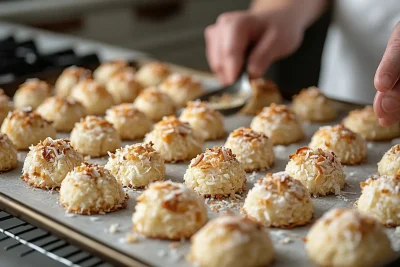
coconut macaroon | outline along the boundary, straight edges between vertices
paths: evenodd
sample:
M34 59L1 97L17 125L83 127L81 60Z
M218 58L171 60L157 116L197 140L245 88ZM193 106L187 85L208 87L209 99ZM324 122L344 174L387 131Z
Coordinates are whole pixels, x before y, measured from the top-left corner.
M251 115L254 115L261 111L265 106L268 106L273 103L278 104L282 103L282 97L277 86L273 81L262 78L252 79L251 78L250 82L252 90L252 96L249 102L245 106L242 110L243 113Z
M11 101L10 102L10 97L6 95L4 91L0 87L0 125L7 116L9 112L13 110L13 105Z
M319 266L348 267L380 266L390 260L394 255L389 239L379 224L375 219L359 214L356 210L348 209L333 209L324 214L311 228L307 236L306 250L310 259Z
M294 97L292 104L292 109L300 119L313 122L327 122L335 120L337 116L336 108L334 106L333 102L320 92L317 87L313 86L305 89L302 89L299 94Z
M187 107L183 110L179 118L181 120L189 123L193 130L205 140L213 140L221 138L225 135L224 123L222 114L211 107L205 102L195 101L193 102L191 101L187 103Z
M118 104L128 102L133 102L139 93L143 88L141 84L137 80L134 72L132 68L125 68L111 77L106 84L106 88L108 92L112 95L115 104Z
M170 116L168 117L164 117L163 120L154 125L153 130L145 136L144 142L150 142L154 143L154 147L161 155L166 162L173 162L189 160L201 153L204 145L203 139L195 134L189 124L181 121L174 116Z
M84 155L87 155L93 157L98 157L107 155L108 152L114 152L116 149L121 147L121 140L119 134L112 124L106 120L99 117L93 116L88 116L81 119L79 123L76 123L71 133L70 140L71 138L71 143L76 150Z
M1 131L3 134L7 134L8 137L16 147L19 150L26 150L32 145L36 145L39 141L43 140L47 137L56 138L56 131L52 124L41 117L37 112L33 111L31 107L26 107L28 108L17 109L12 112L10 112L4 121L1 127Z
M375 113L372 106L366 106L365 108L351 111L348 115L343 121L344 126L354 132L359 134L365 138L366 140L377 141L391 140L395 138L400 136L400 124L396 123L390 126L381 126Z
M152 182L159 180L163 180L165 177L165 166L164 161L159 153L153 148L152 142L144 144L140 143L132 145L126 146L123 148L117 149L115 153L109 153L110 156L105 168L109 170L123 186L135 188L141 188L146 186Z
M112 174L102 166L96 164L92 164L84 161L80 166L76 167L67 174L61 185L59 199L60 204L65 208L67 212L86 215L97 214L102 214L116 211L125 208L127 205L128 196Z
M92 74L90 70L81 67L73 66L72 66L65 69L64 70L61 74L56 81L55 86L55 94L58 96L62 97L66 97L70 95L74 86L78 84L79 82L89 78L92 78Z
M398 144L396 145L395 145L385 153L380 161L377 165L378 165L378 173L381 175L400 175L400 145Z
M93 73L93 76L96 81L100 83L105 85L109 81L111 77L130 65L127 62L123 60L114 60L116 61L111 61L102 63Z
M361 135L357 134L346 128L342 125L337 125L333 126L324 126L319 128L314 134L308 147L315 149L320 148L324 150L332 151L339 158L341 163L347 165L354 165L362 163L367 157L367 144L365 140Z
M191 239L191 244L190 253L188 259L193 262L196 266L219 267L240 267L244 266L249 267L269 266L275 258L275 251L270 236L266 229L246 218L231 214L224 214L210 221L197 233Z
M360 184L362 191L361 195L357 202L357 207L360 212L375 218L383 225L390 227L400 226L400 176L398 175L388 175L390 176L382 175L383 176L376 175L361 183Z
M175 114L176 110L175 104L171 98L166 94L160 91L154 87L150 87L143 90L134 101L134 106L139 110L144 113L150 118L154 121L157 122L165 116L169 116L170 115Z
M229 148L221 147L214 147L212 148L207 148L205 152L192 159L189 166L184 176L184 183L198 193L204 197L213 197L220 198L234 196L235 194L244 192L246 188L246 174L243 167Z
M107 110L106 113L105 119L110 122L119 133L122 140L133 140L138 139L144 137L146 133L150 132L152 125L152 120L143 113L136 109L133 104L124 103L113 107Z
M259 180L249 192L246 198L242 211L250 219L265 226L270 227L290 228L307 224L313 217L314 210L310 195L305 186L284 172L280 172L273 174L269 173L263 178Z
M14 104L16 108L31 107L35 109L47 98L51 96L52 87L46 82L35 78L33 79L27 79L24 83L20 85L15 94L13 98Z
M269 137L274 145L286 145L297 142L303 139L305 135L300 124L295 115L287 106L283 105L278 105L272 104L268 107L266 107L255 117L253 119L250 126L253 130L258 132L262 132Z
M103 85L99 83L92 79L86 79L77 84L72 90L71 97L81 103L85 107L87 115L103 115L108 108L114 104L113 98Z
M71 98L70 97L64 98L58 96L54 96L46 99L37 109L36 112L42 116L45 120L52 122L53 127L58 131L63 132L68 132L72 130L76 122L86 115L86 111L82 104Z
M231 149L233 154L235 154L237 159L242 165L246 172L250 172L258 170L266 170L272 167L275 160L275 156L272 143L269 139L265 134L253 131L251 128L246 127L242 127L233 131L229 136L224 146Z
M314 149L306 147L301 147L293 154L289 156L290 160L287 165L285 171L291 176L302 183L313 196L323 196L332 193L338 195L345 184L345 175L340 161L333 152L321 149L320 148Z
M156 86L160 84L170 75L170 71L167 65L163 63L159 62L150 62L141 67L138 71L136 75L137 78L140 83L145 87Z
M135 208L135 212L132 219L134 230L148 237L165 239L178 240L191 237L195 233L207 222L207 210L203 199L193 191L182 184L169 181L157 182L150 184L149 188L141 195L137 199L138 202Z
M58 139L54 140L51 138L47 138L35 146L31 146L26 158L25 159L21 179L31 186L44 189L53 189L59 187L66 176L68 172L72 171L76 167L80 165L84 161L83 156L72 147L69 140L65 139Z
M0 132L0 173L8 171L13 169L17 167L18 162L17 155L17 150L15 146L12 142L7 136L6 134L1 134Z
M185 106L187 101L193 100L200 96L200 95L204 93L204 89L199 81L195 80L193 77L186 75L175 73L172 74L166 79L163 82L159 87L161 91L162 91L169 95L174 102L177 107L181 107Z

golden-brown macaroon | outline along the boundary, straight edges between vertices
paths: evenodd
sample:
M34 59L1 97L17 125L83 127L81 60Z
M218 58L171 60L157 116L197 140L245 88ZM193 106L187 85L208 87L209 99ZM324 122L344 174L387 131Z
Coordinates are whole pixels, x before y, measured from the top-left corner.
M84 155L87 155L93 157L99 157L107 155L107 152L114 152L116 149L121 147L121 140L119 134L112 124L106 120L99 117L93 116L88 116L81 119L79 123L76 123L71 133L70 140L71 138L71 143L76 150Z
M13 105L11 101L10 102L10 97L6 95L4 91L0 87L0 124L2 123L7 116L9 112L13 110Z
M176 113L176 109L175 105L172 100L166 93L160 92L156 87L150 87L143 90L134 101L134 106L139 110L145 114L154 121L157 122L161 120L164 116L168 116Z
M145 87L156 86L160 84L170 75L170 71L168 66L166 64L159 62L150 62L141 67L138 71L136 76L137 76L138 81Z
M204 93L204 89L199 81L195 80L193 77L186 75L175 73L173 73L165 79L159 87L161 91L165 92L174 102L177 107L184 107L187 102L195 99Z
M354 165L362 163L367 157L367 144L365 140L361 135L357 134L346 128L342 125L337 125L333 126L326 126L320 127L318 131L315 132L308 147L315 149L320 148L324 150L332 151L339 158L341 163L347 165Z
M111 95L105 88L102 84L99 83L92 79L87 79L80 82L72 89L71 96L73 98L84 106L88 115L103 115L107 109L113 105L114 103L113 97Z
M341 190L344 186L345 182L345 175L340 161L332 151L329 151L318 148L314 149L306 147L301 147L293 154L289 156L290 160L287 165L285 170L290 176L299 181L305 186L312 195L317 196L323 196L332 193L339 195Z
M168 117L164 117L163 120L154 125L153 130L145 136L144 142L150 142L154 143L154 147L161 155L166 162L173 162L189 160L201 153L204 145L203 139L195 134L189 124L181 121L174 116L170 116Z
M354 132L359 134L365 138L366 140L377 141L391 140L395 138L400 136L400 124L398 123L388 126L381 126L375 113L372 106L366 106L365 108L351 111L348 115L343 121L344 126Z
M109 153L109 158L105 168L109 170L123 186L135 188L142 188L155 181L162 180L165 178L165 166L164 161L159 153L153 148L153 144L151 143L141 143L130 145L116 150L116 153Z
M393 257L394 253L389 239L379 224L375 219L359 214L356 210L350 209L339 209L337 208L329 211L322 216L311 228L307 236L305 247L308 255L311 260L319 266L346 267L352 267L379 266L385 263Z
M294 97L292 104L292 109L299 118L306 121L317 122L327 122L335 120L337 116L336 108L334 106L333 102L329 99L322 93L321 93L317 87L313 86L305 89L302 89L299 94Z
M17 150L15 146L12 142L7 136L8 135L0 133L0 173L9 171L17 167L18 162L17 155Z
M115 61L110 61L102 63L93 73L93 76L96 81L101 84L105 85L109 81L111 77L119 72L125 68L129 66L128 62L124 60L113 60Z
M362 191L361 195L357 202L357 207L360 212L375 218L383 225L390 227L400 226L400 175L388 175L390 176L382 175L383 176L376 175L359 184L361 185Z
M80 67L74 66L70 66L72 67L65 68L63 72L61 74L56 81L55 86L55 94L58 96L62 97L66 97L70 95L74 86L85 79L92 78L92 74L90 70Z
M16 108L31 107L35 109L47 98L51 96L52 88L47 82L35 78L33 79L27 79L24 83L20 85L15 94L13 98L14 104Z
M169 181L163 182L153 182L149 187L142 195L137 198L137 204L132 218L134 230L148 237L165 239L178 240L191 237L195 233L207 222L207 210L203 199L193 191L182 184Z
M110 122L119 133L122 140L133 140L138 139L144 137L146 133L150 132L152 125L152 120L143 113L136 109L133 104L124 103L113 107L107 110L106 113L105 119Z
M266 229L246 218L240 216L229 214L224 214L210 221L197 233L191 239L191 247L189 256L189 260L193 262L196 266L219 267L252 267L269 266L275 258L275 251L270 236Z
M66 175L65 179L62 181L60 190L59 199L60 204L65 208L67 212L85 215L98 214L102 214L116 211L127 207L128 196L112 174L106 169L104 167L97 164L92 164L84 161L80 166L76 167Z
M37 109L36 112L42 116L45 120L52 122L53 127L60 132L68 132L72 130L76 122L79 122L80 119L86 115L86 111L82 104L71 98L70 97L64 98L58 96L54 96L46 99Z
M253 131L250 127L242 127L233 131L229 136L224 146L231 149L233 154L235 154L237 159L242 165L246 172L250 172L258 170L266 170L272 167L275 160L275 156L272 143L266 135L262 133Z
M56 138L56 131L52 124L41 117L37 112L33 111L31 107L26 107L28 108L17 109L12 112L10 112L4 121L1 127L1 131L3 134L7 134L8 138L11 140L18 150L27 150L31 145L35 145L39 142L47 137Z
M251 79L250 82L253 94L250 100L241 111L246 114L254 115L261 111L264 107L268 106L273 103L278 104L282 103L282 97L277 86L273 81L267 79L261 78L256 79Z
M80 165L84 161L83 156L72 147L69 140L65 139L58 139L54 140L51 138L46 138L45 140L40 142L36 145L31 147L25 159L21 179L31 186L44 189L53 189L59 187L66 176L68 172L72 171L76 167Z
M300 226L309 223L313 216L314 210L310 195L305 186L284 172L281 172L272 174L268 172L265 178L261 178L249 192L245 200L242 210L246 215L250 219L265 226L270 227L291 228L296 226Z
M189 166L184 176L184 183L199 194L205 197L213 197L220 198L234 196L235 194L244 192L246 188L246 174L243 167L229 148L221 147L214 147L212 148L207 148L205 152L192 159Z
M112 95L115 104L118 104L128 102L133 102L139 93L143 88L141 84L137 80L134 72L132 68L126 68L110 77L106 85L106 90Z
M183 110L179 118L181 121L188 122L194 131L199 135L205 140L215 140L224 137L225 133L223 117L221 113L215 110L211 107L205 102L195 101L193 102L191 101L187 103L187 107Z
M286 145L290 144L295 143L303 139L305 136L300 123L297 119L296 115L285 105L278 105L272 104L268 107L266 107L255 117L253 119L250 126L254 131L261 132L268 136L274 145Z
M378 165L378 173L381 175L400 175L400 145L398 144L396 145L395 145L385 153L380 161L377 165Z

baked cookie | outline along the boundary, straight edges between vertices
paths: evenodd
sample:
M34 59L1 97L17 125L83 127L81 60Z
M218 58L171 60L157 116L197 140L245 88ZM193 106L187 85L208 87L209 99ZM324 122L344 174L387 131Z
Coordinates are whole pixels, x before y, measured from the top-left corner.
M272 174L268 172L265 178L261 178L249 192L246 198L242 210L246 216L255 222L268 227L291 228L309 223L313 216L314 210L310 195L305 186L284 172L280 172Z
M339 159L342 164L349 165L354 165L362 163L367 157L367 144L365 140L361 135L357 134L346 128L342 125L337 125L333 126L326 126L320 127L318 131L315 132L308 147L315 149L319 148L330 151L334 152Z
M85 215L98 214L102 214L116 211L127 207L128 196L112 174L102 166L85 162L79 166L74 168L74 170L68 173L62 182L59 194L59 203L65 208L67 212Z
M345 182L345 175L340 161L333 152L325 150L319 148L313 149L306 147L300 147L295 153L290 155L290 160L287 165L285 170L290 176L299 181L305 186L312 195L317 196L323 196L332 193L339 195L341 190L344 186Z
M189 166L184 176L184 183L190 188L199 194L205 197L213 197L220 198L232 196L238 193L242 193L246 188L246 174L242 166L229 148L219 147L215 147L211 148L207 148L205 152L192 159Z
M160 84L170 75L170 71L168 66L166 64L159 62L150 62L141 67L138 71L136 76L137 76L138 81L145 87L156 86Z
M153 148L152 142L144 144L140 143L127 146L117 149L115 153L109 153L110 156L105 168L109 170L123 186L135 188L142 188L157 180L163 180L165 177L165 166L164 161L159 153Z
M37 109L36 112L42 116L45 120L50 121L55 129L60 132L70 132L73 128L75 123L80 121L79 120L86 115L86 111L82 104L71 98L70 97L64 98L58 96L54 96L46 99Z
M201 137L197 136L193 131L189 124L181 121L174 116L170 116L168 117L164 117L163 120L154 125L153 130L145 136L144 142L150 142L154 143L154 147L161 155L166 162L172 162L189 160L201 153L204 145L204 142Z
M76 123L71 133L71 143L75 149L83 155L87 155L93 157L99 157L107 155L108 152L114 152L116 149L121 147L121 140L118 132L113 128L112 124L105 120L99 117L93 116L88 116L81 119L79 123Z
M275 251L270 236L266 229L246 218L230 214L224 214L212 220L191 238L191 245L189 258L196 266L219 267L250 267L269 266L275 258Z
M233 154L235 154L237 159L242 165L246 172L250 172L258 170L266 170L272 167L275 160L275 156L272 143L269 139L265 134L253 131L250 127L242 127L233 131L229 136L224 146L231 149Z
M110 61L102 63L93 73L93 76L96 81L101 84L105 85L109 81L111 77L119 72L125 68L129 67L129 63L123 60L113 60L115 61Z
M138 202L135 208L135 212L132 219L134 230L148 237L165 239L178 240L191 237L195 233L207 222L207 210L203 199L194 192L182 184L169 181L157 182L150 184L149 188L141 195L137 199Z
M35 146L31 146L26 158L25 159L21 179L31 186L46 189L53 189L59 187L66 176L68 172L72 171L76 167L82 164L84 160L82 155L75 150L71 145L69 140L65 139L58 139L54 140L51 138L47 138Z
M24 83L20 85L15 94L13 98L14 104L16 108L31 107L35 109L47 98L51 96L52 88L48 83L35 78L36 79L27 79Z
M112 95L115 104L118 104L128 102L133 102L139 93L143 88L141 84L137 81L134 70L130 68L126 68L110 77L106 84L106 88L108 92Z
M286 145L290 144L295 143L303 139L305 135L302 129L301 125L297 119L295 114L285 105L278 105L272 104L268 107L266 107L255 117L253 119L250 126L254 131L261 132L268 136L274 145Z
M195 101L193 102L191 101L187 103L187 107L183 110L179 118L182 121L189 123L193 130L200 136L205 140L215 140L224 137L225 133L223 118L222 114L209 106L206 102Z
M378 165L378 173L381 175L400 175L400 145L398 144L396 145L395 145L385 153L380 161L377 165Z
M307 236L307 241L305 246L309 257L314 263L320 266L347 267L379 266L385 263L394 256L390 241L386 234L375 219L361 215L356 210L348 209L333 209L324 214L311 228Z
M152 120L143 113L136 109L133 104L124 103L113 107L107 110L106 113L105 119L110 122L119 133L122 140L135 140L144 137L146 133L150 132L152 125Z
M0 126L1 124L7 116L9 112L13 110L13 105L11 101L10 102L10 97L6 95L4 91L0 87Z
M86 79L91 78L92 78L92 74L90 70L80 67L74 66L70 66L72 67L65 68L63 72L61 74L56 81L55 86L55 93L57 96L64 97L70 96L71 93L74 86L75 86L80 82Z
M18 163L17 152L17 150L15 146L12 142L7 136L6 134L1 134L0 132L0 173L6 172L13 169L17 167Z

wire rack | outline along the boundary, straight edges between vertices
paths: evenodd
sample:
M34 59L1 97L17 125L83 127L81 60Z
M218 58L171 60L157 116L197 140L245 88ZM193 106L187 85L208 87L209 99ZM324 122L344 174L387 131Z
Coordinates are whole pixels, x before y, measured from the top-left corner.
M0 211L0 250L2 246L4 250L0 252L1 257L20 266L24 263L27 265L37 266L39 262L44 266L60 266L105 267L112 266L101 259L77 247L72 245L48 232L21 220L1 210Z

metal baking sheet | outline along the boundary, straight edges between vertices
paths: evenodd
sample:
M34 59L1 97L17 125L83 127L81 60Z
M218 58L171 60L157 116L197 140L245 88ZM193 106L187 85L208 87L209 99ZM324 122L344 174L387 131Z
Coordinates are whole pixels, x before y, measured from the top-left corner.
M105 243L116 250L121 251L150 265L157 266L191 266L184 258L189 248L189 240L182 242L177 248L168 241L149 239L139 236L138 241L132 244L124 242L126 234L132 231L131 219L136 201L136 197L143 191L127 189L130 197L128 207L124 210L104 215L82 216L66 214L64 210L58 203L58 193L54 191L46 191L32 188L19 179L26 152L19 152L19 165L17 169L7 173L0 174L0 191L32 208L45 214L56 221L61 222L74 229L94 239ZM336 207L351 207L359 196L360 192L359 182L363 181L376 172L376 164L385 153L395 142L377 143L369 142L368 147L368 162L358 166L344 166L347 177L347 182L340 197L332 195L324 197L313 198L315 209L314 221L325 212ZM309 226L295 228L290 230L273 229L269 230L278 254L274 266L307 266L311 264L307 259L302 238L306 236ZM275 172L284 170L289 154L293 153L298 147L307 145L312 135L321 124L307 124L303 125L308 137L302 142L285 147L281 146L275 146L276 163L270 171ZM217 211L221 213L229 209L238 212L243 200L229 201L215 201L208 201L210 218L217 216ZM188 163L180 164L167 164L166 179L182 183L184 173L187 167ZM249 126L252 117L238 115L225 119L225 126L228 133L241 126ZM395 233L395 229L386 229L396 250L400 251L400 235ZM257 180L265 174L265 172L248 174L247 188L250 189ZM107 158L90 159L92 163L106 164ZM205 143L207 147L224 144L224 140ZM112 224L118 224L117 233L112 233L108 230ZM57 137L69 137L66 135L60 135Z

